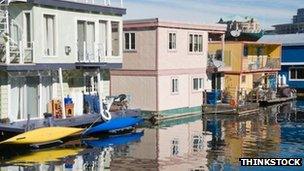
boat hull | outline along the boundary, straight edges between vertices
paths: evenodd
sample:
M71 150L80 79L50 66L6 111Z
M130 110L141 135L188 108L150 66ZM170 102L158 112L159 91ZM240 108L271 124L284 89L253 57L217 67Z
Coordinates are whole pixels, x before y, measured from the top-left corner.
M7 144L24 145L39 144L56 141L69 136L79 133L84 130L82 128L78 128L58 127L47 127L45 128L41 128L26 132L13 137L1 142L0 143L1 144Z
M111 131L122 129L135 126L143 122L143 119L139 117L122 117L120 118L116 118L106 122L98 125L94 127L90 128L86 131L85 130L84 135L96 134L99 133Z

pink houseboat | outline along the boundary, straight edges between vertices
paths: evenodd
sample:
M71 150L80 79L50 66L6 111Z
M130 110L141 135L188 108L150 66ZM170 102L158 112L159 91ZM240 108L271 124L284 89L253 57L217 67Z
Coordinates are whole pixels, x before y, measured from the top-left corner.
M208 46L209 34L218 34L224 43L224 36L226 29L226 25L216 24L194 24L177 22L165 21L156 18L154 19L148 19L124 21L123 44L124 49L123 68L119 69L111 70L110 87L111 96L124 93L130 95L132 101L130 107L141 108L144 114L150 118L152 117L158 119L174 117L200 113L203 100L203 90L211 89L211 79L207 76L206 71L208 60Z

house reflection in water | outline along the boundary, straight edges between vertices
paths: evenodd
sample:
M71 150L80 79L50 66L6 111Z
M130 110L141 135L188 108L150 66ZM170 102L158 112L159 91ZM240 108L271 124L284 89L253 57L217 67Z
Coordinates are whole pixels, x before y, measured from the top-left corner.
M231 116L220 117L215 115L201 119L201 116L188 119L171 121L154 127L144 128L144 136L138 141L125 145L101 149L97 148L85 149L76 156L68 157L59 161L52 162L39 166L37 170L42 170L46 169L53 170L80 170L94 168L100 170L104 169L119 170L207 170L211 169L214 170L237 169L239 164L238 162L240 157L279 157L282 152L282 146L284 137L281 137L282 126L277 121L278 115L282 115L279 110L292 110L287 106L283 107L265 108L259 115L239 117ZM13 166L8 169L12 170Z

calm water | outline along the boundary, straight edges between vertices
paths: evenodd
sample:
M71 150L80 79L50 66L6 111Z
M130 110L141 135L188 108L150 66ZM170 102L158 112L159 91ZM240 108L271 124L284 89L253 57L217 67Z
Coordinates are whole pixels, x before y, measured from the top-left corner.
M281 167L281 168L260 167L256 168L240 167L238 162L240 157L300 157L304 158L304 113L298 112L296 113L292 112L294 107L291 103L281 106L275 106L265 109L258 115L242 117L227 117L213 116L201 118L200 116L179 120L168 121L163 123L158 126L149 126L139 129L137 133L131 133L124 135L112 137L108 137L98 140L88 140L84 142L77 141L71 142L61 146L29 152L15 152L16 148L12 149L4 149L9 152L0 151L1 155L1 170L102 170L171 170L175 171L184 170L275 170L304 170L304 168Z

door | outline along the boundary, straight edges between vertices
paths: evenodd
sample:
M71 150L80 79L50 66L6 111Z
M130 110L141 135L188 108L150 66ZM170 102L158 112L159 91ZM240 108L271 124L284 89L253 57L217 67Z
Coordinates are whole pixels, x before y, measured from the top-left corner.
M77 30L78 37L77 39L78 43L78 57L79 61L86 61L84 62L94 61L95 59L95 24L94 22L78 21L78 32Z
M85 49L86 34L85 31L85 21L78 21L77 24L77 34L78 38L77 36L78 50L78 60L80 61L84 61L85 57L84 59L85 52L86 54Z
M99 47L98 52L99 52L99 56L103 56L102 57L106 56L107 44L107 28L106 26L107 22L105 21L100 21L100 27L99 25L100 30L99 33L100 35L99 40L100 38L100 43L98 47Z
M42 90L41 95L41 112L44 113L48 112L48 104L52 98L52 87L53 81L51 76L46 76L41 78L42 87L41 92Z
M39 82L39 78L38 76L36 77L27 77L26 80L26 106L27 112L26 112L30 117L31 118L35 118L39 117L39 111L38 113L39 105L39 95L38 88Z
M24 94L25 78L23 77L11 77L10 80L11 89L10 94L11 103L10 104L10 112L8 116L11 122L18 121L16 120L21 120L25 118L24 115Z
M95 23L93 22L87 22L87 33L86 38L87 50L86 61L93 61L95 60L94 45L95 47Z

